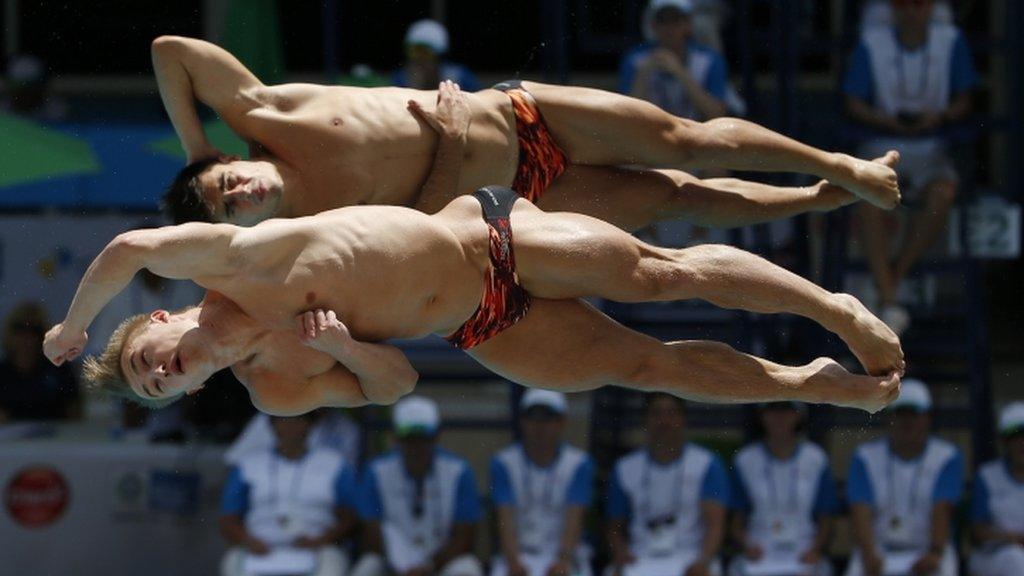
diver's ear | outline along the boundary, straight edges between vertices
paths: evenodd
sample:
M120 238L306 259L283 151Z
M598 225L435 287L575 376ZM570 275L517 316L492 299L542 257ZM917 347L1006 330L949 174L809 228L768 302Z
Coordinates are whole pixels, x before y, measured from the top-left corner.
M204 388L205 388L205 384L202 384L197 387L186 392L187 396L191 396L196 394Z
M150 317L153 322L165 323L169 322L170 314L167 310L159 309L151 313Z

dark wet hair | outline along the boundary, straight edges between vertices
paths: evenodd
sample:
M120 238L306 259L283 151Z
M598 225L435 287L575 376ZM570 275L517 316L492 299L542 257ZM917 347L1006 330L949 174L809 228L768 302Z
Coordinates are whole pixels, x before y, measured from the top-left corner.
M218 158L209 158L189 164L178 173L165 191L161 205L164 211L172 220L175 224L197 221L202 222L213 222L213 218L202 198L201 191L198 180L198 176L210 167L220 162Z

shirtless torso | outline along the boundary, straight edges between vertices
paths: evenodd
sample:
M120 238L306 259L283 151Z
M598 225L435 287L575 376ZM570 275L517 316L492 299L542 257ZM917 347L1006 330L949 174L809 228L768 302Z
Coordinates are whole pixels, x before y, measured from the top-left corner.
M253 97L262 104L241 122L228 120L234 130L253 139L263 148L293 167L301 176L302 190L289 191L277 215L285 217L315 214L327 209L360 204L376 204L410 206L433 165L438 138L433 129L406 108L409 100L416 100L426 107L432 107L438 93L397 88L373 89L296 84L265 86L256 90ZM489 184L509 185L514 175L518 156L515 130L510 101L506 95L493 89L466 95L472 115L457 188L466 193Z
M292 330L295 316L308 309L333 309L358 340L378 341L390 338L417 338L433 333L450 334L473 312L482 291L483 275L488 264L487 241L484 221L464 215L479 210L479 203L466 196L435 216L397 207L359 206L325 212L313 217L269 220L257 227L240 230L233 241L236 258L229 274L194 277L197 284L226 296L250 316L268 328Z

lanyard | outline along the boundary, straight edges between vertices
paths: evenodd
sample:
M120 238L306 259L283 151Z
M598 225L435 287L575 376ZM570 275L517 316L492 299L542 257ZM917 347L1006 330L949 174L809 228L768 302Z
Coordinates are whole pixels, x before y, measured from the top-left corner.
M909 513L914 511L917 507L917 503L919 495L919 485L921 481L922 471L927 450L927 444L925 449L919 457L914 467L908 491L906 501L910 503L906 510ZM896 484L896 456L890 447L888 451L889 493L889 509L890 513L896 513L898 506L899 500L896 496L897 487Z
M794 454L788 462L779 460L774 457L765 444L763 448L765 453L765 476L769 484L769 507L771 511L782 512L783 510L776 480L775 469L790 468L789 497L789 504L788 511L795 512L798 508L799 455L802 446L798 445Z
M430 510L431 521L428 529L437 540L442 534L441 501L440 486L434 474L433 475L433 466L424 478L419 479L410 477L406 472L406 492L410 494L408 501L410 505L410 515L417 524L427 510ZM416 532L420 531L418 526Z
M275 453L271 459L272 469L269 476L273 479L273 488L271 491L276 508L280 508L285 501L282 491L279 468L281 456ZM288 495L288 501L293 502L298 501L297 496L307 464L309 451L307 450L302 456L292 477L290 488Z
M921 99L927 89L930 69L930 60L931 52L927 40L920 49L923 51L923 60L922 69L918 81L918 86L915 93L911 93L907 84L906 63L908 53L897 38L897 45L898 53L896 61L896 68L898 79L900 97L906 101L917 102Z
M652 483L651 476L654 463L648 450L645 454L644 468L641 477L641 499L638 511L643 524L647 524L654 519L652 513L652 492L651 487ZM682 490L685 478L684 467L685 445L680 455L673 464L673 482L669 485L672 496L671 516L674 517L682 508Z
M534 475L533 470L536 468L542 477L542 491L540 501L542 511L553 511L555 507L555 489L558 484L558 466L561 454L561 449L549 469L545 469L535 466L526 454L525 448L521 448L521 453L523 464L522 468L521 481L523 488L523 499L524 507L528 512L532 510L535 503L533 484L532 479Z

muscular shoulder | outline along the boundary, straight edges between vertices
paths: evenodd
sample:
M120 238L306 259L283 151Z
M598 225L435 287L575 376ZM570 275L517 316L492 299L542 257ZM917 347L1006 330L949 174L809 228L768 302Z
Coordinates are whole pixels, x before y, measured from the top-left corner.
M304 83L290 83L271 86L261 86L251 90L251 96L257 100L261 105L285 112L292 110L303 104L329 95L333 92L345 90L341 87L327 86Z

